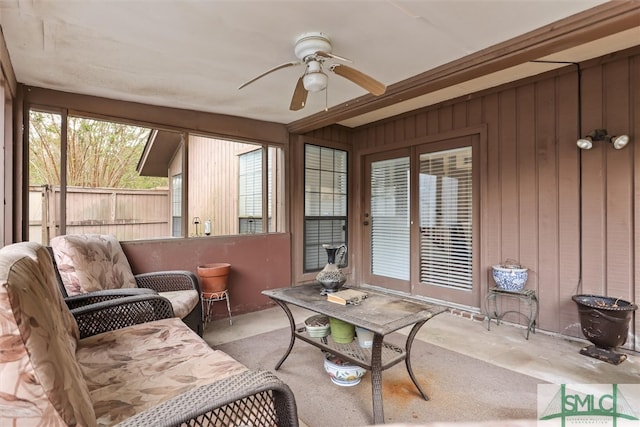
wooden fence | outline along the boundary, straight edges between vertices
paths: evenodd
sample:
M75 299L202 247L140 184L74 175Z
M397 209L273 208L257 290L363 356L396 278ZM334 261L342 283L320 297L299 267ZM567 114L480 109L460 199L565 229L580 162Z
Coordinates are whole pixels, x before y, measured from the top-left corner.
M66 220L66 234L100 233L114 235L120 240L131 240L170 237L171 233L170 223L171 219L169 190L142 190L99 188L67 187ZM52 237L61 234L60 221L60 188L56 186L29 186L29 240L47 244Z

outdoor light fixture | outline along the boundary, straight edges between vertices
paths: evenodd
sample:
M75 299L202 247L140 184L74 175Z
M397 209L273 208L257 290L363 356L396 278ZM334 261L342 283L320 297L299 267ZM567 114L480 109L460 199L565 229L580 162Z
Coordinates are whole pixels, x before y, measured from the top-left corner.
M612 142L614 149L620 149L624 147L628 144L629 140L629 135L609 136L606 129L595 129L594 131L584 137L577 140L577 146L581 149L587 150L592 148L594 141L601 141Z

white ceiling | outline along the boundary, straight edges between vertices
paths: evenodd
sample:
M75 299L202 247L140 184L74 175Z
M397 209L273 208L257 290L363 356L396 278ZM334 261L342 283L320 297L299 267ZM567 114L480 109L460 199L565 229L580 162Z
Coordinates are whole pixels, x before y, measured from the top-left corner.
M17 80L27 85L151 104L233 115L287 124L325 109L325 92L310 94L305 108L297 113L288 110L295 83L303 71L302 65L273 72L239 91L240 84L277 65L294 60L293 48L296 37L305 32L320 31L329 36L333 44L333 53L352 59L352 66L389 85L393 84L602 3L602 0L529 0L317 1L115 0L0 0L0 22ZM427 95L344 121L344 125L355 126L455 96L549 69L550 65L528 64L452 88ZM640 33L636 30L598 45L572 50L574 57L585 59L609 51L640 44ZM328 107L365 95L365 90L330 72L328 94Z

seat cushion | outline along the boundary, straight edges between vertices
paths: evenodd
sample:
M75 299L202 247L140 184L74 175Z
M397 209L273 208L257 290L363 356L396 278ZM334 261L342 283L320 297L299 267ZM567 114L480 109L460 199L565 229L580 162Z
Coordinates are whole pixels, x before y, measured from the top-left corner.
M159 295L165 297L170 301L174 311L174 315L182 319L188 315L196 306L200 301L200 296L196 290L182 290L178 291L174 291L160 292Z
M247 370L247 368L223 352L214 350L176 317L133 326L97 335L80 340L77 353L78 360L89 387L99 425L112 425L186 391Z
M119 242L114 236L94 234L56 236L51 241L51 245L62 280L69 296L106 289L136 288L136 282L130 266Z
M79 336L77 323L69 311L57 286L53 265L48 250L37 243L26 242L3 247L0 251L0 403L3 419L10 425L36 425L59 426L73 425L96 426L96 421L88 388L75 356ZM13 423L5 418L14 419Z

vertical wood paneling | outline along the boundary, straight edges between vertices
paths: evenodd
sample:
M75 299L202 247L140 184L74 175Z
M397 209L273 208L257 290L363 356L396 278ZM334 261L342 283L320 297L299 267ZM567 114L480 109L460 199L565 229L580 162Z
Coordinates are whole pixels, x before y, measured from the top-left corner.
M426 136L428 131L427 128L427 113L423 112L416 115L416 137L422 137Z
M451 105L447 105L442 107L442 108L438 113L438 132L441 133L453 129L453 108Z
M438 133L442 133L447 131L453 129L453 105L446 105L439 111L438 118Z
M605 291L606 246L605 231L605 191L603 163L604 144L596 142L591 150L582 150L580 153L582 165L582 285L582 293L602 295ZM584 70L582 74L582 132L583 136L602 126L602 100L603 86L600 66Z
M536 135L534 107L535 103L535 85L527 85L517 89L516 100L517 147L518 183L518 214L519 218L518 231L520 244L519 251L519 259L522 264L530 269L528 277L527 287L539 291L538 272L539 235L538 218L538 198L537 173L538 161L536 153Z
M604 142L606 158L606 204L605 209L608 214L606 218L607 263L606 280L606 294L613 297L621 297L628 300L632 297L632 291L630 285L633 280L632 271L633 245L633 238L630 232L632 228L633 194L632 181L628 178L631 176L633 156L632 157L633 143L620 150L615 150L610 144ZM628 113L629 97L628 85L616 84L616 82L629 82L629 63L625 61L618 61L604 66L603 82L607 89L603 95L603 102L606 119L604 123L610 135L616 135L628 132L629 126L629 117Z
M519 178L518 169L516 127L516 111L515 88L499 93L498 98L498 109L499 118L498 122L499 138L493 143L498 147L500 176L500 207L502 220L501 224L500 241L501 253L500 262L509 259L520 261L519 235L518 230L519 221L518 202L518 184ZM504 300L505 310L518 311L519 300L511 298ZM517 322L524 320L514 314L510 314L505 319Z
M394 126L394 136L393 140L396 141L402 141L407 139L405 132L405 120L407 119L401 119L403 120L398 120L393 122Z
M467 110L466 112L467 103L461 102L453 105L453 128L458 129L463 128L467 126Z
M578 98L577 73L560 76L557 82L557 98L563 102L557 102L558 165L559 201L558 221L559 267L558 286L559 292L557 301L549 309L558 312L560 332L577 336L581 336L578 320L577 310L570 296L577 293L579 273L579 225L577 219L579 215L579 156L576 141L579 136L577 124Z
M535 109L536 123L536 142L538 165L538 181L539 203L538 207L539 243L538 279L541 284L538 297L541 307L556 307L558 298L558 265L559 261L558 248L558 204L556 115L555 80L545 80L536 84L536 105ZM558 310L543 309L539 321L540 328L551 330L557 330L558 324Z
M434 135L440 132L439 123L439 112L437 111L432 111L432 110L427 113L427 134L430 135Z
M466 110L467 114L467 122L468 126L478 125L482 123L482 98L478 97L466 102L467 106Z
M516 114L515 91L512 89L499 94L498 98L499 106L499 119L498 123L499 131L498 140L494 142L498 145L500 177L500 193L501 201L500 206L502 222L501 233L501 262L508 258L520 261L518 227L519 223L518 202L518 169L516 127Z
M190 135L189 148L189 174L190 178L189 195L189 235L194 235L197 227L192 223L195 216L200 217L199 233L203 233L204 221L208 219L212 220L212 235L229 235L238 233L238 155L258 148L258 146L231 141Z
M483 225L483 228L488 231L481 237L487 241L485 247L487 251L486 257L488 265L479 266L487 276L490 284L494 285L491 272L491 265L498 264L501 260L502 255L501 250L502 231L501 224L502 220L501 213L501 189L500 182L501 180L499 143L499 128L498 124L499 110L498 94L492 94L484 97L483 112L484 122L487 123L487 184L488 190L486 207L486 211L481 213Z
M396 141L395 126L395 122L388 122L384 124L384 135L382 139L383 140L378 141L378 145L385 145L390 142L391 143L397 142Z
M416 117L414 116L409 116L404 119L404 131L405 139L409 140L414 139L415 139L416 135Z
M338 125L334 125L312 131L307 135L316 138L321 139L343 143L349 143L350 141L351 131L347 128Z

